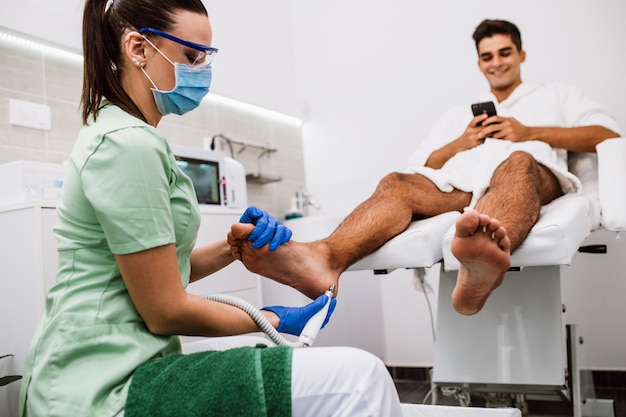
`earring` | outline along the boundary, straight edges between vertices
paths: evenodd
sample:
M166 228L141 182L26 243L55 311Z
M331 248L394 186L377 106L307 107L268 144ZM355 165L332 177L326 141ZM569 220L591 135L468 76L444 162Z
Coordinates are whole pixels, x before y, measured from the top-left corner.
M133 57L131 60L134 64L142 68L145 66L145 62L143 62L139 61L136 57Z

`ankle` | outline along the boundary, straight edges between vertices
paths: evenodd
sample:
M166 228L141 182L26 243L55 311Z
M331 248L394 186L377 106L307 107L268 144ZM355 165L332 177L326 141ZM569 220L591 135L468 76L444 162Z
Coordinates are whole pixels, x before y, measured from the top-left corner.
M331 242L328 242L328 238L323 240L317 241L311 243L313 251L320 256L320 261L324 263L327 269L338 277L342 273L353 263L348 258L348 251L335 248Z

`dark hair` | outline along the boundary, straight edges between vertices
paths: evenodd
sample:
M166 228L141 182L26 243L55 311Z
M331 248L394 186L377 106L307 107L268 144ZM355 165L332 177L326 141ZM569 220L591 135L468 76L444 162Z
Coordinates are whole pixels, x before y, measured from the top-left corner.
M121 65L121 37L126 29L137 30L145 26L164 31L170 30L175 23L174 18L176 12L182 10L208 15L201 0L86 0L84 8L82 36L84 60L83 69L83 82L81 104L83 124L86 124L90 115L97 117L101 101L105 97L124 110L144 120L145 118L139 109L122 87L118 75Z
M492 20L488 19L481 22L476 28L472 36L478 51L478 45L481 40L488 37L491 37L497 34L508 35L518 50L518 51L522 51L522 44L520 31L516 25L510 22L502 20Z

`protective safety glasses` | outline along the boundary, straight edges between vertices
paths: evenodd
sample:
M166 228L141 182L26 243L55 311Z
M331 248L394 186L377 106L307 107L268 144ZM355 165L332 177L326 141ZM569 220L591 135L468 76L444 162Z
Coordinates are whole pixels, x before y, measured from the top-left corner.
M142 28L137 31L145 37L143 38L151 44L153 44L146 38L146 34L153 34L165 38L181 45L180 55L177 62L194 66L211 66L214 57L219 49L208 46L184 40L165 32L151 28Z

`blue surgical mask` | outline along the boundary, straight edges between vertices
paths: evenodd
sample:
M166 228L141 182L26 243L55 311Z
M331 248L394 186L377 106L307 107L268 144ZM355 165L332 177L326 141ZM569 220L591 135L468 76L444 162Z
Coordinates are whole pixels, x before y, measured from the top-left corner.
M169 91L164 91L159 89L145 70L141 64L140 68L153 86L152 90L156 105L160 113L164 116L168 114L175 114L182 115L198 107L206 94L208 93L212 78L212 67L209 65L197 65L197 66L172 62L168 57L164 54L148 39L143 37L149 44L175 68L175 85L173 89Z
M209 66L203 67L177 63L173 63L175 70L176 83L173 89L169 91L159 90L145 71L143 71L154 87L152 91L158 110L162 115L173 114L182 115L198 107L205 95L209 92L212 76L212 68Z

